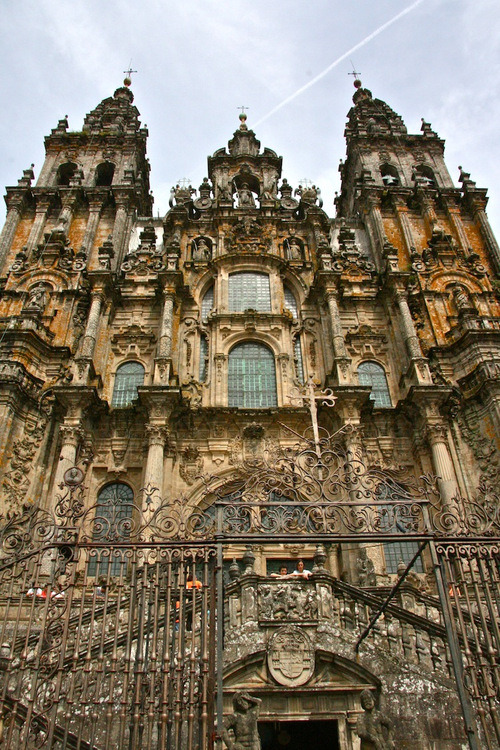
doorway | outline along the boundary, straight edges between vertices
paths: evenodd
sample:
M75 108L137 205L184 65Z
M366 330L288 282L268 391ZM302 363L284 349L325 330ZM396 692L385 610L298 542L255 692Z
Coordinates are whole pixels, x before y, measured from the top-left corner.
M304 720L302 721L287 721L259 722L259 731L261 742L261 750L304 750L313 746L317 750L339 750L338 728L337 721L331 720Z

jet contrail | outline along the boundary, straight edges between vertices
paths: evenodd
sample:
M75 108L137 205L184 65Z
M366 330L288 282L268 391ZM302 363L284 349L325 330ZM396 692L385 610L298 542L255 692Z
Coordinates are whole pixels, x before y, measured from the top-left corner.
M381 26L353 47L351 48L306 84L300 88L281 102L255 123L253 127L256 127L316 83L330 72L334 68L344 60L373 39L405 15L409 13L425 0L417 0Z

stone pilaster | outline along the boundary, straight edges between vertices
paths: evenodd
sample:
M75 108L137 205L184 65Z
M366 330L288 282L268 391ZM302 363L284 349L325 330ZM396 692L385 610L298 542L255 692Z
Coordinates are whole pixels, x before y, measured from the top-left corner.
M450 452L448 441L448 431L444 423L435 422L427 425L427 436L431 449L432 460L435 473L438 478L438 484L443 501L447 505L451 504L458 491L458 484Z
M47 196L40 196L37 201L35 216L28 239L27 244L28 253L37 247L41 240L45 224L47 212L50 204L50 198Z
M170 377L172 350L173 328L173 316L175 295L175 291L170 288L166 288L163 293L163 303L159 334L158 353L155 364L154 384L168 385Z
M346 350L338 304L338 294L336 290L327 290L326 297L329 311L332 334L332 343L334 355L334 367L337 380L339 384L346 384L349 380L349 369L350 359Z
M6 219L0 237L0 269L3 269L4 262L8 256L21 216L23 199L18 199L16 200L9 200L9 204Z

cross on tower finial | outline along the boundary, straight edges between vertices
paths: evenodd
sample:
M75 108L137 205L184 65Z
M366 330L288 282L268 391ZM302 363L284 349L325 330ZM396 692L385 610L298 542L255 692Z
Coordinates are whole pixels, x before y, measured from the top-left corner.
M125 74L124 85L128 87L131 85L131 77L132 73L136 73L139 71L131 69L131 61L130 61L128 70L122 72Z
M351 59L350 62L352 66L353 71L347 74L350 75L354 76L355 79L359 79L359 77L361 74L355 70L355 67Z
M250 108L245 106L240 106L236 108L240 110L241 110L241 114L245 115L245 110L247 110Z

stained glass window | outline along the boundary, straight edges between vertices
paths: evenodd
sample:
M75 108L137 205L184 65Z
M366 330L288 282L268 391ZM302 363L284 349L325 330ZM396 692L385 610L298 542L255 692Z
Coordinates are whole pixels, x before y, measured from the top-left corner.
M214 289L213 284L206 292L202 300L201 311L201 316L204 323L208 318L208 316L213 308L214 302Z
M229 275L229 310L232 312L242 312L248 309L253 309L258 311L267 312L271 312L271 301L269 276L266 274L251 272L239 272Z
M137 388L144 384L145 369L139 362L131 361L123 364L117 369L115 379L112 401L112 406L116 408L121 408L129 406L137 396Z
M101 490L97 500L94 525L93 541L97 543L111 543L128 539L130 534L130 521L133 509L133 491L128 485L121 483L114 483L108 485ZM114 559L102 556L102 551L99 558L91 558L89 562L88 571L89 576L107 576L109 565L111 564L110 574L114 576L119 575L122 568L125 564L120 556Z
M265 408L277 406L275 362L273 353L265 346L255 342L245 342L234 347L229 354L228 379L228 403L230 407L251 408Z
M368 385L372 386L370 397L374 402L374 406L379 407L391 407L392 405L387 380L384 369L381 365L372 361L361 362L358 368L359 385Z
M294 295L291 290L287 287L285 287L284 290L285 306L292 314L294 318L298 318L298 310L296 300Z

